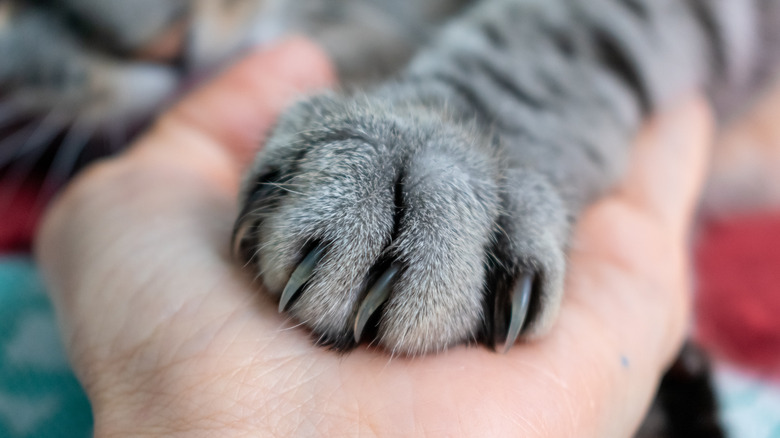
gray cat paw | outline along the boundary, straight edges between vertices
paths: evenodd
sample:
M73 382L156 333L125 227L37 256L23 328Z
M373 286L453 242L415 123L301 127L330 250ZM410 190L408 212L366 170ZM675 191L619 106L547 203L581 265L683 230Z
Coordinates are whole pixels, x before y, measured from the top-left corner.
M345 350L364 340L373 340L394 353L413 355L442 350L458 343L482 342L507 350L518 336L531 337L544 333L553 322L561 297L568 222L559 196L543 178L531 171L507 169L497 142L412 108L389 109L364 101L359 102L320 98L299 105L283 117L245 181L242 194L243 209L235 225L234 248L251 269L258 271L268 292L279 297L279 308L310 329L319 343Z

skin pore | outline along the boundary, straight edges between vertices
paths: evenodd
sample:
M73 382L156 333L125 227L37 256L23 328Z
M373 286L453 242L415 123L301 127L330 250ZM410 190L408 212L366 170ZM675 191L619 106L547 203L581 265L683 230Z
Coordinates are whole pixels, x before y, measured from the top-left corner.
M541 341L517 345L505 356L480 347L458 347L440 355L412 359L393 357L364 346L345 356L314 346L303 329L276 312L276 306L229 257L229 242L240 175L277 114L300 92L333 84L334 73L321 51L303 39L292 39L265 51L254 53L179 103L125 154L90 167L65 191L50 209L39 235L36 250L57 311L70 361L93 403L96 436L142 435L189 436L344 436L428 436L627 437L638 427L665 366L670 363L684 338L689 310L689 272L686 246L688 227L702 181L712 125L708 109L700 99L690 98L648 123L637 140L630 173L615 192L587 210L575 232L562 311L554 330Z

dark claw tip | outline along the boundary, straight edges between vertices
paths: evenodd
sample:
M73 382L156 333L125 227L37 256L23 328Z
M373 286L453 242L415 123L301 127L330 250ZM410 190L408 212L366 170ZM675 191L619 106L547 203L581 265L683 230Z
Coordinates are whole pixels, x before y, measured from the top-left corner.
M509 322L507 325L505 317L506 313L498 298L496 303L495 322L495 342L496 348L503 343L502 353L507 353L514 344L522 330L527 318L529 310L533 288L534 274L524 274L511 293L509 305Z
M324 252L323 247L317 247L310 252L301 262L292 274L285 287L280 298L278 309L280 313L285 311L291 300L296 294L311 278L317 265L321 259Z
M239 217L234 226L231 243L231 251L232 255L235 259L239 259L241 255L241 249L243 242L246 237L251 225L248 214Z
M262 189L262 184L260 188L251 193L247 200L244 201L243 206L237 217L233 229L231 243L232 254L237 260L242 254L242 246L246 237L250 230L258 225L259 214L262 210L260 207L259 201L268 195L268 191Z
M400 270L397 265L391 265L378 279L371 288L359 307L354 324L354 336L355 342L360 342L360 338L367 322L374 313L389 297L393 283Z

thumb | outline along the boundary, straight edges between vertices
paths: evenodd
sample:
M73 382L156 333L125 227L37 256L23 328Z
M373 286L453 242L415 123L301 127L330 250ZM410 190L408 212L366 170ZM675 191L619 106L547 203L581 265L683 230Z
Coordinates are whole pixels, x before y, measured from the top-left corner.
M712 116L706 103L701 99L689 99L669 112L652 119L641 134L634 152L627 178L621 185L618 193L622 200L634 206L655 220L674 236L683 238L686 233L701 190L708 162L707 157L712 140L713 124Z

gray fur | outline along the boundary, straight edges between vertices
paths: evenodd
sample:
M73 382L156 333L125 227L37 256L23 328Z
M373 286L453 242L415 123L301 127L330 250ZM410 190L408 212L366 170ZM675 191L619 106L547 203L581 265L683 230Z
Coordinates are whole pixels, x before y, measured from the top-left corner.
M258 249L253 255L269 292L279 293L310 242L326 245L326 257L289 311L325 341L339 346L351 337L351 325L374 266L389 258L406 267L382 313L377 340L391 351L417 355L483 336L492 293L507 293L522 274L536 275L534 306L523 336L541 336L552 326L561 300L569 226L585 206L605 193L622 174L633 137L643 117L687 91L719 84L720 103L738 104L762 59L757 53L762 23L756 9L742 10L733 30L724 22L714 35L705 21L726 15L729 2L597 0L585 3L572 0L497 0L480 2L444 27L437 38L416 56L398 79L363 94L348 96L324 95L298 105L285 115L247 178L242 198L246 203L264 176L273 171L279 188L269 197L253 198L250 204L259 213L247 219L258 228L244 244ZM756 35L745 34L745 13L753 12Z
M63 126L85 124L95 128L110 122L131 123L147 116L152 110L161 106L177 87L178 78L174 70L168 66L142 62L127 63L113 56L108 56L86 46L70 27L65 17L51 13L45 8L7 3L4 7L7 18L0 21L0 57L4 60L0 65L0 85L4 91L2 104L16 112L18 117L38 117L45 119L54 113Z
M291 33L304 33L320 42L340 66L341 77L349 81L364 81L396 71L429 36L438 23L466 0L400 0L392 2L375 0L4 0L0 5L0 107L8 107L19 118L44 119L54 111L65 112L57 121L58 128L67 129L75 125L90 131L107 131L119 127L131 127L163 110L169 101L194 80L203 78L252 46L269 44ZM163 35L178 26L182 41L174 54L164 59L149 59L144 53L155 46Z
M130 1L112 0L56 0L59 5L64 9L96 38L104 38L114 49L130 51L147 43L152 39L162 33L175 21L184 17L187 12L187 6L188 0L134 0Z

